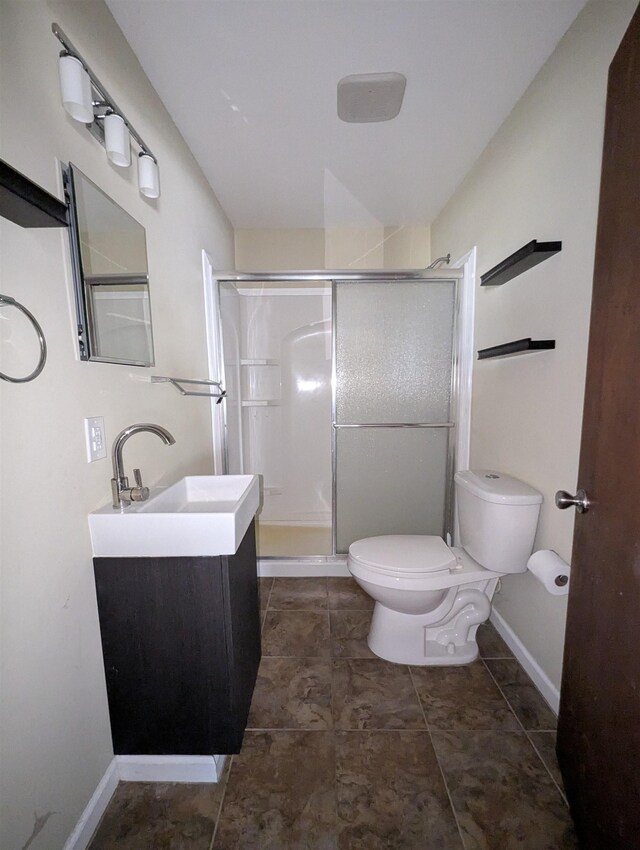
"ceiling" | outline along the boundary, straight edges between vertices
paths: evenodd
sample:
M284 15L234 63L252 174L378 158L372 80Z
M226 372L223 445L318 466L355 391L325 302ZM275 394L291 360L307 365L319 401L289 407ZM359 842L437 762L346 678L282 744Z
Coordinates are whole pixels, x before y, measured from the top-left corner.
M106 0L111 11L215 191L235 228L273 228L427 224L436 216L551 53L587 0L153 0ZM397 118L386 123L347 124L336 117L336 85L343 75L396 71L408 78L403 108Z

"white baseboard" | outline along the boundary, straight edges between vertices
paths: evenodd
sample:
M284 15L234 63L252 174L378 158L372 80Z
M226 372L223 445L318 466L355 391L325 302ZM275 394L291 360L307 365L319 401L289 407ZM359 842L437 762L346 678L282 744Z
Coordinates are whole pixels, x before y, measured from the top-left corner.
M490 619L498 632L505 641L515 656L529 676L556 716L559 712L560 696L559 690L553 683L508 623L494 607Z
M63 850L86 850L97 827L116 789L119 779L117 761L114 757L81 815L75 827L64 845Z
M120 781L139 782L200 783L215 783L219 781L221 769L224 763L224 756L174 756L120 755L116 757ZM221 763L216 763L216 758L222 759Z
M264 558L258 560L258 575L262 577L348 577L350 574L347 567L346 556L342 559L329 559L307 560Z
M215 783L219 781L222 773L226 756L222 755L206 756L132 756L115 756L112 760L62 850L86 850L99 824L120 781L200 783Z

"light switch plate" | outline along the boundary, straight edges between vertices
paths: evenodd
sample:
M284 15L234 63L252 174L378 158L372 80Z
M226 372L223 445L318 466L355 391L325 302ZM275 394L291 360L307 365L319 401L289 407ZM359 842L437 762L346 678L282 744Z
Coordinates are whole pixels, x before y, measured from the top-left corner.
M91 417L84 420L85 426L85 434L87 454L87 461L92 462L107 457L104 423L104 417Z

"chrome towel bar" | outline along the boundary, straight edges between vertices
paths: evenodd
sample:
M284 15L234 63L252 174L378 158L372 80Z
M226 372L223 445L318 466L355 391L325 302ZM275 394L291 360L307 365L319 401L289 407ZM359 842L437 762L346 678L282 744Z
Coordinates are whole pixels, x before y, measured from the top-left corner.
M163 376L151 376L151 383L159 383L164 382L171 383L184 396L197 396L217 399L217 404L221 403L226 394L219 382L211 380L202 380L179 378L174 378ZM182 384L201 385L218 387L219 393L202 392L194 391L185 389Z
M34 380L42 371L45 365L47 356L47 348L46 341L41 326L30 311L20 303L9 296L0 295L0 306L4 305L13 306L24 314L32 324L37 334L40 346L40 356L39 361L35 369L25 377L14 377L0 372L0 378L12 383L25 383Z

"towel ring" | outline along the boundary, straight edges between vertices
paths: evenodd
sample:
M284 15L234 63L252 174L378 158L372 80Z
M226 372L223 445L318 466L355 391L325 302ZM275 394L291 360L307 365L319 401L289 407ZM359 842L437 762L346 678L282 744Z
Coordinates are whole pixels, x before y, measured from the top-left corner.
M0 372L0 378L13 383L25 383L34 380L42 371L45 365L47 356L47 347L45 338L41 327L31 312L16 300L8 296L0 295L0 306L5 305L13 306L22 312L31 322L37 334L40 345L40 358L37 366L31 373L24 377L13 377Z

